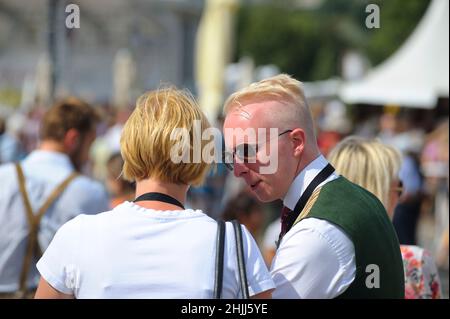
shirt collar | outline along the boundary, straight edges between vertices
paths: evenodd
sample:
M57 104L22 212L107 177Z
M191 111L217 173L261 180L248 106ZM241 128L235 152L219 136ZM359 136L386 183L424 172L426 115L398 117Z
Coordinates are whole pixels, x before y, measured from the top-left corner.
M284 206L290 209L290 210L294 210L297 203L303 193L311 182L328 163L328 162L323 155L319 155L319 156L305 167L296 177L290 187L283 201Z
M26 161L34 163L43 161L47 162L51 162L54 166L63 167L74 171L74 167L70 159L66 154L59 152L44 150L34 150L27 156Z

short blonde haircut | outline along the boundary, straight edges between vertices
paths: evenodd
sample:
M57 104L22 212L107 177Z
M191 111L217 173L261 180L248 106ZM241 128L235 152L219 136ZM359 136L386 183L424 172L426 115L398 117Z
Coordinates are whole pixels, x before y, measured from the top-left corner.
M224 104L224 115L228 114L232 110L245 106L245 104L270 101L286 102L281 104L284 109L277 112L273 112L273 120L280 124L293 125L299 125L305 132L309 138L309 142L316 144L316 140L312 116L303 91L303 84L299 81L286 74L280 74L252 84L230 95ZM295 127L282 128L285 129L291 129Z
M338 143L328 156L329 162L335 167L336 171L354 183L357 184L371 192L383 203L386 208L388 207L389 193L392 183L397 179L401 163L401 154L395 149L386 145L375 139L367 139L354 136L350 136Z
M154 178L160 181L177 184L198 185L202 183L210 165L202 160L198 163L193 163L194 127L194 121L200 121L202 131L210 127L210 124L190 93L184 90L178 90L172 87L168 87L145 93L137 99L136 107L124 126L120 141L121 147L121 153L124 160L123 173L124 178L130 181L137 181L149 178ZM190 151L190 163L177 162L172 161L171 156L172 146L181 144L181 149ZM174 129L186 129L189 133L189 139L173 138L172 133ZM200 135L201 152L208 141L203 140Z

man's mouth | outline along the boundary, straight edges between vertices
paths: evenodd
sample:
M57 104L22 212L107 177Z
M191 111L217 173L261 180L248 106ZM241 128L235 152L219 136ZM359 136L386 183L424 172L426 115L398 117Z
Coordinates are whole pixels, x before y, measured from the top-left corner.
M252 184L250 184L251 189L254 190L257 188L261 181L261 180L258 181Z

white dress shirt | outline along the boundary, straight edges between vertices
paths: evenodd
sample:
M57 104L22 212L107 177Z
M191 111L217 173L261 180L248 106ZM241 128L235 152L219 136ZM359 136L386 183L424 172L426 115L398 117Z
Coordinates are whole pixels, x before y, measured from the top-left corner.
M13 292L18 290L18 283L26 247L29 229L22 196L20 192L16 170L13 163L0 165L0 292ZM66 222L81 213L97 213L109 209L108 196L103 186L99 183L85 176L79 176L72 181L45 214L41 220L38 236L39 243L44 252L57 230ZM21 164L25 177L27 193L34 213L40 208L53 190L74 171L73 165L67 155L55 152L36 150L23 160ZM39 277L34 262L29 273L27 284L28 288L36 287Z
M313 218L306 218L297 223L283 238L277 251L271 266L271 274L277 288L273 293L273 298L335 298L344 292L353 281L356 273L355 254L354 246L351 240L338 226L324 220ZM322 155L313 161L296 177L284 199L283 204L290 209L294 209L297 202L305 190L315 177L328 163ZM340 176L334 173L317 187L322 186Z
M201 211L192 209L168 211L162 211L144 208L131 202L125 202L111 211L92 216L81 215L62 226L37 265L41 274L49 284L61 292L71 294L78 298L213 298L215 263L217 223ZM269 272L254 240L246 228L242 226L244 253L250 296L275 288ZM226 238L224 250L224 266L222 298L237 298L241 296L238 272L234 231L232 224L226 222Z

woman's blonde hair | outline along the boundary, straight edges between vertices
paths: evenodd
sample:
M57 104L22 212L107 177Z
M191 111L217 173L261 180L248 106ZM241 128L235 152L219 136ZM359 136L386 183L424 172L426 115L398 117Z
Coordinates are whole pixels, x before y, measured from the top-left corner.
M137 99L136 107L124 126L120 141L121 147L121 153L124 160L123 173L124 178L131 181L137 181L148 178L154 178L160 181L178 184L197 185L202 183L210 165L202 160L193 162L194 151L201 152L208 141L203 140L201 135L204 129L210 128L210 124L190 93L186 90L179 90L173 87L168 87L145 93ZM188 154L190 161L173 161L173 148L176 146ZM189 133L189 138L185 138L180 134L173 134L181 129ZM200 141L200 150L194 150L194 140ZM196 120L200 125L200 132L194 129Z
M388 207L389 195L390 188L393 181L398 178L398 174L401 162L401 155L397 150L374 139L367 139L354 136L350 136L338 143L328 156L329 162L335 167L336 171L354 183L357 184L371 192L383 203L385 207Z

